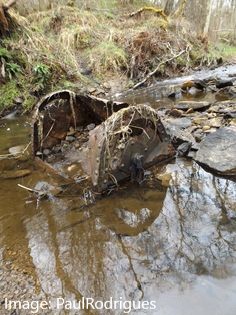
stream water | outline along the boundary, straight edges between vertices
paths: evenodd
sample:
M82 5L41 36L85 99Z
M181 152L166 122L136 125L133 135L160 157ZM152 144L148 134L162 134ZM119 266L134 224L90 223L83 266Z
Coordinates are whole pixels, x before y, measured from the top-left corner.
M17 186L18 183L33 188L40 180L55 185L59 184L50 175L43 173L29 160L0 162L1 171L26 168L31 169L31 175L18 179L0 179L0 303L4 297L15 299L22 298L22 292L32 286L35 294L52 302L52 307L55 307L55 300L60 297L70 300L79 300L83 297L108 300L111 296L115 299L156 301L156 310L133 310L129 314L186 315L236 315L236 183L227 179L219 178L207 172L194 162L179 158L167 166L172 176L168 187L135 186L128 184L120 191L97 202L89 207L81 208L81 196L70 196L37 202L31 198L30 193ZM15 120L1 120L0 125L0 154L6 154L11 146L29 143L30 127L26 117ZM67 311L52 310L47 314L124 314L124 310L108 311ZM9 282L4 277L4 269L11 269L15 272L11 291L7 292L3 284ZM29 284L23 282L24 275L33 281ZM16 289L15 282L23 283L21 289Z

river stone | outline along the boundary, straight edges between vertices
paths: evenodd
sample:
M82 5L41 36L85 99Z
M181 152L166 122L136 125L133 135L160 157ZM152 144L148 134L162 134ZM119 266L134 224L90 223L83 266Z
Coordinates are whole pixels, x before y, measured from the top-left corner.
M51 151L48 149L44 149L43 151L43 155L47 156L50 155Z
M189 118L184 117L182 118L174 118L170 117L164 120L163 121L164 126L166 123L172 127L176 127L181 129L185 129L191 126L192 124L192 120Z
M236 161L235 157L236 155L236 127L225 127L219 129L215 132L210 134L201 142L199 150L196 156L196 161L201 164L206 166L213 170L218 174L231 176L236 175Z
M221 127L223 122L221 117L218 117L214 118L210 120L209 121L209 125L210 127L219 128Z
M97 126L93 123L92 123L87 126L87 130L90 131L92 130Z
M183 111L181 110L179 110L175 108L174 108L170 110L169 114L170 116L179 118L180 117L183 115Z
M216 83L216 87L219 89L231 86L233 86L233 84L232 80L221 80L217 82Z
M176 109L183 110L187 110L191 108L194 110L202 110L206 109L210 107L211 103L206 101L180 101L175 107Z
M25 148L25 146L23 145L18 145L20 146L16 146L9 148L9 153L13 155L17 155L22 153Z
M73 136L66 136L66 139L65 140L69 142L71 142L75 141L75 137Z

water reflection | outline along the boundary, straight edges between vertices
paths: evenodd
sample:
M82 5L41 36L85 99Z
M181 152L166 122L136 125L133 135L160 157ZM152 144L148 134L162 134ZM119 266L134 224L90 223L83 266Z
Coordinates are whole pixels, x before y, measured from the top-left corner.
M159 309L152 314L162 315L177 314L221 314L234 315L236 307L235 302L236 272L232 267L236 259L236 183L228 180L215 177L194 163L180 159L174 164L168 165L168 171L173 175L167 191L158 188L126 186L123 190L99 201L90 207L81 208L82 196L40 201L38 209L35 202L28 203L30 194L19 189L17 183L32 187L40 180L56 184L51 176L35 171L27 178L15 180L5 180L1 181L0 210L0 253L3 249L3 259L12 258L6 248L17 251L16 263L18 267L30 265L39 283L40 291L49 299L60 297L79 300L83 296L98 299L118 298L141 300L156 300ZM123 314L123 311L112 312L108 314ZM135 314L143 315L145 311L136 311ZM95 314L91 309L85 314ZM103 310L97 314L107 314ZM52 314L64 314L58 311ZM79 314L74 311L69 314Z

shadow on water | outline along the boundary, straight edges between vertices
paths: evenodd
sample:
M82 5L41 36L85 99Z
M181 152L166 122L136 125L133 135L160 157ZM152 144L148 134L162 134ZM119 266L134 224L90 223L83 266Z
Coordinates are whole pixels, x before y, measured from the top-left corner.
M19 188L18 183L32 188L39 181L45 181L55 185L53 178L46 174L40 173L30 161L28 166L32 172L30 176L21 179L1 180L0 191L0 250L3 254L3 260L12 260L19 270L27 270L37 281L39 289L45 296L53 301L58 297L80 300L82 296L98 299L121 298L128 300L157 300L157 311L136 311L135 314L182 314L234 315L236 308L235 294L236 290L236 271L234 267L236 259L236 183L226 179L218 178L205 171L197 164L183 159L177 159L176 163L168 165L168 170L172 175L169 188L151 188L147 186L135 187L129 184L117 193L98 201L96 204L81 209L82 201L80 196L49 200L43 200L38 204L30 198L29 193ZM6 153L7 147L18 144L25 144L29 131L29 125L16 121L4 123L1 128L1 153ZM12 134L6 138L8 128L12 129ZM123 311L114 311L113 314L123 314ZM13 166L21 168L21 163Z

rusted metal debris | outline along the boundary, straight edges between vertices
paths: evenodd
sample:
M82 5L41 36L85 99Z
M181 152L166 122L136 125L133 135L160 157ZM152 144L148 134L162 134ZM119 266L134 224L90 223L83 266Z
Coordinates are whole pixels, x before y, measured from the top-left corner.
M84 145L76 149L78 152L78 158L83 169L89 177L94 188L100 192L108 190L112 185L116 185L123 180L129 178L134 181L142 182L144 178L144 170L149 167L156 164L167 160L175 155L175 151L158 115L154 109L146 105L129 106L127 103L113 102L87 95L79 95L67 90L64 90L47 95L37 104L33 119L32 143L33 155L36 157L38 152L58 146L66 137L70 129L77 130L83 128L92 123L96 124L96 128L90 131L88 135L88 142Z
M163 161L173 156L174 152L173 148L157 113L150 106L144 105L132 106L123 109L109 117L105 122L100 125L91 132L88 144L88 148L89 174L91 177L93 185L99 190L105 190L109 188L111 184L115 184L129 177L135 181L142 182L144 178L144 169Z
M88 95L79 95L66 89L48 94L39 101L35 108L35 111L33 117L33 127L32 142L33 156L38 151L48 148L60 143L60 141L64 139L70 127L75 129L79 126L85 126L91 123L99 124L107 118L113 113L124 107L128 107L128 103L118 102L114 102Z

